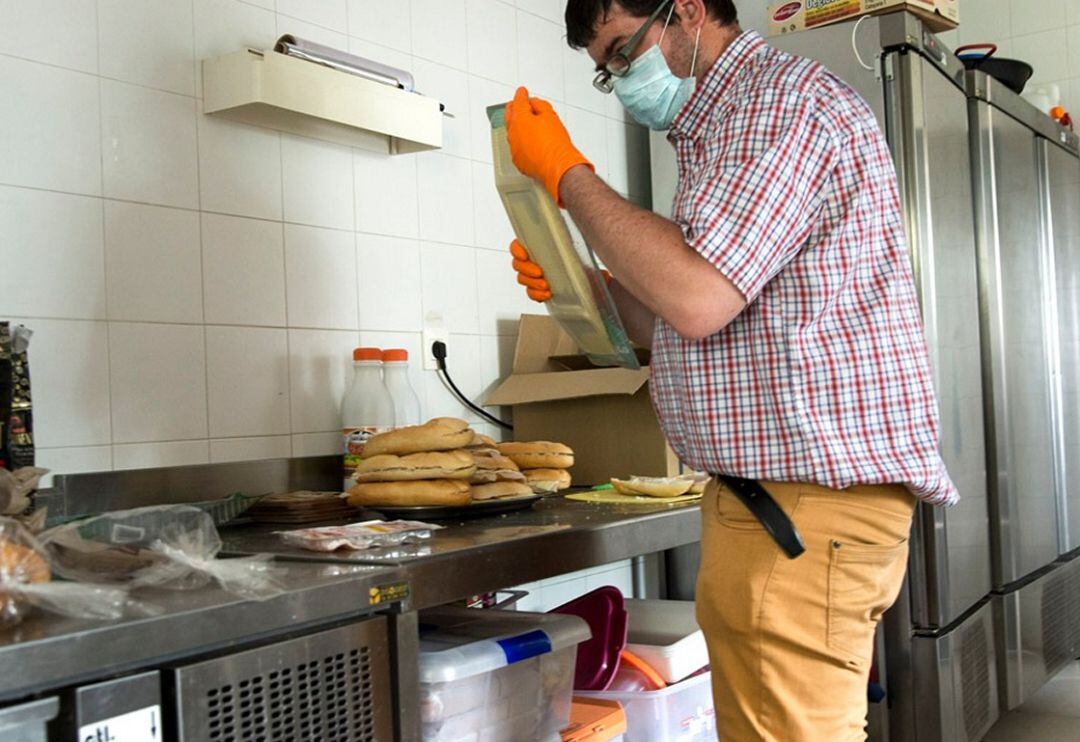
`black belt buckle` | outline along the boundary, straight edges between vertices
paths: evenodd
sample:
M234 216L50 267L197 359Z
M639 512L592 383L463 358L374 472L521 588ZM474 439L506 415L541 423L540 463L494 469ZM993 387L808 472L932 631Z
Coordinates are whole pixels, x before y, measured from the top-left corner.
M722 475L717 475L717 479L727 487L742 502L790 559L794 559L805 553L805 546L800 534L791 520L758 481Z

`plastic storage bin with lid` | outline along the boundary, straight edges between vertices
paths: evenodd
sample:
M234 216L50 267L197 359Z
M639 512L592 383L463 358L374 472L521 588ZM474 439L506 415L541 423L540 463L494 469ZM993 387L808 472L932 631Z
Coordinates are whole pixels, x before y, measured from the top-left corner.
M579 692L576 696L620 702L626 713L628 728L625 736L626 742L713 742L716 737L715 714L709 673L695 674L708 663L707 647L694 615L694 602L653 600L625 600L628 618L627 649L623 654L616 683L623 671L628 655L649 668L656 683L647 687L673 683L658 690L610 690L599 692Z
M557 615L458 608L440 608L420 614L420 706L422 739L428 742L506 742L559 740L559 733L569 722L577 644L591 638L587 624L577 617Z
M704 672L665 688L653 691L631 691L577 692L578 697L617 701L623 706L627 719L626 742L716 742L715 715L710 674Z

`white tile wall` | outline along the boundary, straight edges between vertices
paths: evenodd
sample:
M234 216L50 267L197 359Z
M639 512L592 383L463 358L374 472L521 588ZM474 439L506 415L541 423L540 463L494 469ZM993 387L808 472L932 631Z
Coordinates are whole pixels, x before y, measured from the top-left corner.
M406 52L411 52L412 44L410 0L397 0L391 3L384 0L348 0L348 26L350 35Z
M415 240L361 233L356 234L360 319L361 330L399 332L411 332L422 326L421 262L419 245Z
M291 427L294 432L326 432L340 429L341 425L339 421L341 401L351 376L352 351L359 343L358 333L350 331L312 330L289 329L289 374L292 415Z
M358 329L357 308L356 263L354 235L348 232L295 225L285 225L286 276L289 325L315 328Z
M193 95L195 74L193 40L193 4L171 0L98 0L98 20L100 73L107 77L187 95Z
M9 57L1 57L0 62L0 99L19 104L5 106L5 113L0 118L0 140L9 144L0 148L0 183L96 195L101 193L100 97L98 79L89 75Z
M109 319L119 320L186 323L203 322L203 297L199 221L199 213L192 211L108 200L105 204L105 245Z
M207 438L206 372L204 327L199 326L116 322L109 325L109 364L113 443ZM41 445L50 444L46 436Z
M196 106L193 98L103 79L101 83L102 148L104 196L193 209L199 205L196 130Z
M515 285L506 250L512 234L493 185L487 105L508 101L519 83L553 100L580 145L621 192L639 194L648 179L645 137L633 137L616 102L592 90L592 63L565 48L561 0L141 0L0 0L0 97L11 102L0 122L0 151L0 318L23 322L37 331L31 349L41 462L58 473L331 453L339 451L338 406L351 370L349 351L359 343L407 348L414 357L411 377L428 415L467 414L432 373L421 370L421 334L426 313L441 315L451 331L450 368L459 386L478 398L510 370L519 313L538 310ZM394 156L355 150L201 115L201 60L249 46L267 48L285 31L411 70L420 89L443 100L456 118L446 120L446 145L440 153Z
M282 175L284 183L284 219L289 222L346 230L354 230L353 172L351 150L334 144L288 135L282 135Z
M105 265L103 243L103 219L101 201L95 198L12 187L0 187L0 232L4 237L0 242L0 263L5 267L0 277L0 291L9 312L15 315L88 319L105 317ZM56 266L65 266L65 271L56 270Z
M1 53L92 73L96 73L98 68L97 8L95 0L0 0L0 25L5 30L0 45Z
M462 70L467 69L467 28L465 0L411 0L412 48L415 56Z
M285 273L282 225L275 222L207 213L203 213L201 222L203 291L206 322L216 324L285 326L286 322Z
M289 391L289 356L286 330L270 328L226 327L207 327L206 332L207 384L210 436L215 438L250 436L261 434L285 434L290 432Z

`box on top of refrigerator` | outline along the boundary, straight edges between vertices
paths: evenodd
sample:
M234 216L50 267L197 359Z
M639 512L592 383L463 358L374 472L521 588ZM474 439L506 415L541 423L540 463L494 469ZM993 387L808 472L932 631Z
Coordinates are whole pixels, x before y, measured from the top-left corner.
M903 10L909 11L920 17L932 31L938 32L953 29L959 25L959 0L773 0L768 6L769 36L792 33L852 19L866 14L878 14Z

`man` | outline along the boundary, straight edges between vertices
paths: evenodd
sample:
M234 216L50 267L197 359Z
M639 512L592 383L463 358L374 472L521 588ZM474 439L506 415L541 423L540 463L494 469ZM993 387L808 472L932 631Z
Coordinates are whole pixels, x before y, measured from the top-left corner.
M565 15L570 46L585 49L597 65L596 88L615 93L637 120L654 129L667 129L679 163L672 221L635 206L606 186L573 143L549 104L519 89L507 115L510 146L518 168L546 185L614 276L610 287L633 339L652 348L652 393L661 424L674 449L689 466L718 475L703 501L703 556L697 591L697 614L708 641L720 738L728 742L763 740L831 742L865 739L866 692L875 626L899 593L907 561L907 540L916 500L951 505L958 496L938 453L937 411L890 154L870 109L851 89L816 63L775 51L757 33L740 31L733 0L569 0ZM529 261L527 247L514 242L514 264L534 300L551 298L540 267Z

